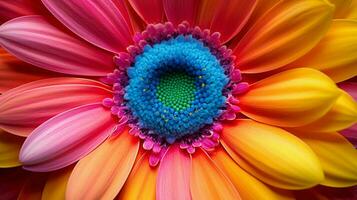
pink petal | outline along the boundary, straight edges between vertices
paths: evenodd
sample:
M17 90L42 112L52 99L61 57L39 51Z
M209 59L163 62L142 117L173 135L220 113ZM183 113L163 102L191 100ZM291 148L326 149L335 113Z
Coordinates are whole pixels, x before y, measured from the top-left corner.
M78 78L52 78L33 82L26 84L3 93L0 97L0 127L11 133L22 136L27 136L35 128L52 117L60 113L82 105L101 102L105 98L113 95L107 86L99 82L93 80Z
M357 82L342 82L344 83L340 83L338 86L342 89L346 91L348 93L357 101Z
M234 37L244 26L251 15L256 5L257 0L232 0L227 2L225 1L221 1L221 5L217 9L215 16L211 24L211 32L221 32L221 42L224 43L228 41Z
M15 0L7 1L3 0L5 1L0 1L0 24L9 20L20 16L34 14L34 12L26 1L27 0ZM33 0L35 1L37 0Z
M0 26L0 43L7 51L24 61L34 65L45 69L63 73L79 75L96 76L103 76L113 71L114 65L112 59L112 55L73 37L63 32L47 22L43 17L34 15L16 18Z
M158 174L156 188L156 196L157 200L168 200L166 199L175 200L187 200L191 199L190 192L190 184L189 179L190 181L191 165L191 159L188 154L183 151L176 145L171 147L167 152L163 158L160 164Z
M144 0L146 1L138 0L129 0L129 1L131 5L141 18L148 24L153 23L157 23L162 22L165 16L162 3L162 0Z
M167 19L171 22L176 25L182 22L183 21L188 21L193 27L196 23L196 19L198 14L200 2L199 0L163 0L163 4Z
M131 42L131 35L130 28L125 18L113 1L105 0L107 1L99 0L95 1L81 0L42 0L42 1L51 13L66 26L75 33L89 42L107 50L118 53L124 50Z
M84 106L78 107L60 114L50 119L34 130L31 134L25 141L21 149L19 157L20 160L23 164L25 169L33 171L38 171L43 172L56 170L67 166L79 160L93 150L107 138L114 130L116 123L109 111L104 108L101 104L89 104Z

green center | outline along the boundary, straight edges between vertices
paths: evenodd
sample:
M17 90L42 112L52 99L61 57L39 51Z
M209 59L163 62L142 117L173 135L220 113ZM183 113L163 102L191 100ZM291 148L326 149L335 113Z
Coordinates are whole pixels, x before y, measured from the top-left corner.
M160 77L159 83L157 86L157 91L156 95L160 102L162 102L165 106L173 108L177 110L181 110L190 107L191 103L195 97L195 90L196 90L194 82L194 78L190 76L184 72L171 72L165 74Z

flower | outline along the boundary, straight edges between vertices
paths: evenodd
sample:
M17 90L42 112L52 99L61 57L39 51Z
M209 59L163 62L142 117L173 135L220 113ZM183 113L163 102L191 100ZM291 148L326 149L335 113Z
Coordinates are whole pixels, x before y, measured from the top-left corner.
M26 1L0 2L1 12L0 40L3 76L0 82L1 93L0 100L0 166L4 168L22 166L25 170L39 173L30 177L38 184L25 184L19 197L34 193L39 194L44 187L43 198L90 199L237 199L292 199L299 196L320 194L324 189L314 186L347 187L357 185L357 151L350 142L336 131L344 131L347 138L356 137L353 132L357 119L357 103L353 97L355 89L357 33L356 2L316 0L266 1L245 0L225 1L191 1L169 0L142 1L132 0L126 1L42 0L42 5Z

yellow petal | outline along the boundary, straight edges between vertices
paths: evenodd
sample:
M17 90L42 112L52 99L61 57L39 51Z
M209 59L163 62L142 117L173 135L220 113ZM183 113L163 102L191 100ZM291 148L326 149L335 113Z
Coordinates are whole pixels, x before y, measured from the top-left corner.
M308 53L288 66L292 67L296 67L305 66L317 69L323 72L329 76L336 82L340 82L351 78L357 75L357 21L351 20L335 20L332 25L330 29L326 35L320 42L317 46Z
M200 149L198 149L193 156L191 177L190 184L192 200L215 200L219 199L230 200L237 200L241 199L233 184L231 182L225 175L204 151Z
M223 171L231 181L234 185L238 191L243 200L249 200L290 200L294 199L292 195L289 191L277 189L273 189L269 187L252 176L240 168L221 147L214 153L210 155L215 162Z
M331 80L325 75L317 70L305 68L299 68L282 72L269 77L253 84L248 92L239 97L241 110L243 114L255 120L269 124L286 127L293 127L305 125L320 118L328 112L340 94L340 92L332 80Z
M151 167L148 161L148 155L144 155L138 159L124 186L119 195L119 200L137 200L141 199L150 200L155 200L156 180L157 172L157 168Z
M42 200L64 200L65 198L65 194L68 180L70 176L73 169L73 167L71 166L64 169L55 172L49 176L46 182L44 189L42 193Z
M335 5L336 9L334 18L339 19L357 19L357 0L329 0L331 3Z
M262 181L273 186L284 189L302 189L311 187L319 183L323 180L323 172L317 157L309 147L297 137L282 129L249 120L238 120L224 125L222 136L222 144L235 161L244 169Z
M22 144L25 138L20 137L12 135L1 130L0 131L0 168L4 168L20 166L21 164L18 159L19 152Z
M350 6L350 7L346 13L344 18L349 19L357 19L357 0L352 0L352 2Z
M83 199L98 199L99 197L102 199L112 199L117 195L124 184L132 168L139 149L139 141L133 136L129 135L128 130L126 130L118 136L110 138L102 144L96 149L78 162L75 167L70 177L68 184L66 195L66 199L72 200Z
M335 5L335 11L334 18L344 18L344 17L348 11L351 5L352 1L353 0L327 0L334 5Z
M300 133L296 133L297 136L301 138L304 142L308 144L318 157L320 161L325 174L325 179L321 183L322 185L334 187L347 187L357 185L357 151L352 144L347 141L343 136L338 133L334 132L326 133L314 133L307 131L305 131Z
M322 0L310 0L306 1L296 0L291 0L287 1L282 1L267 12L249 31L234 50L236 57L236 64L243 73L256 73L268 71L281 67L291 62L305 54L315 46L320 40L328 29L330 25L334 9L333 5Z
M341 90L341 94L334 104L332 108L322 117L316 121L304 126L297 128L300 130L305 130L323 132L330 132L342 130L347 128L351 126L357 122L357 102L347 93Z

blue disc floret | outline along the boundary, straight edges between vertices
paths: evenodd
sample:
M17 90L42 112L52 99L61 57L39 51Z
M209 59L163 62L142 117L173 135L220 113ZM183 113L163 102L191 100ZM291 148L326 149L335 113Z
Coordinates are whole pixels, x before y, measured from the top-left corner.
M229 81L219 61L202 42L190 36L180 36L152 45L146 45L140 55L136 56L134 64L127 71L129 80L125 90L124 99L134 118L137 118L140 128L150 130L152 134L171 143L187 135L191 135L195 133L205 126L213 123L214 119L220 115L221 109L225 106L226 98L223 94L223 90Z

